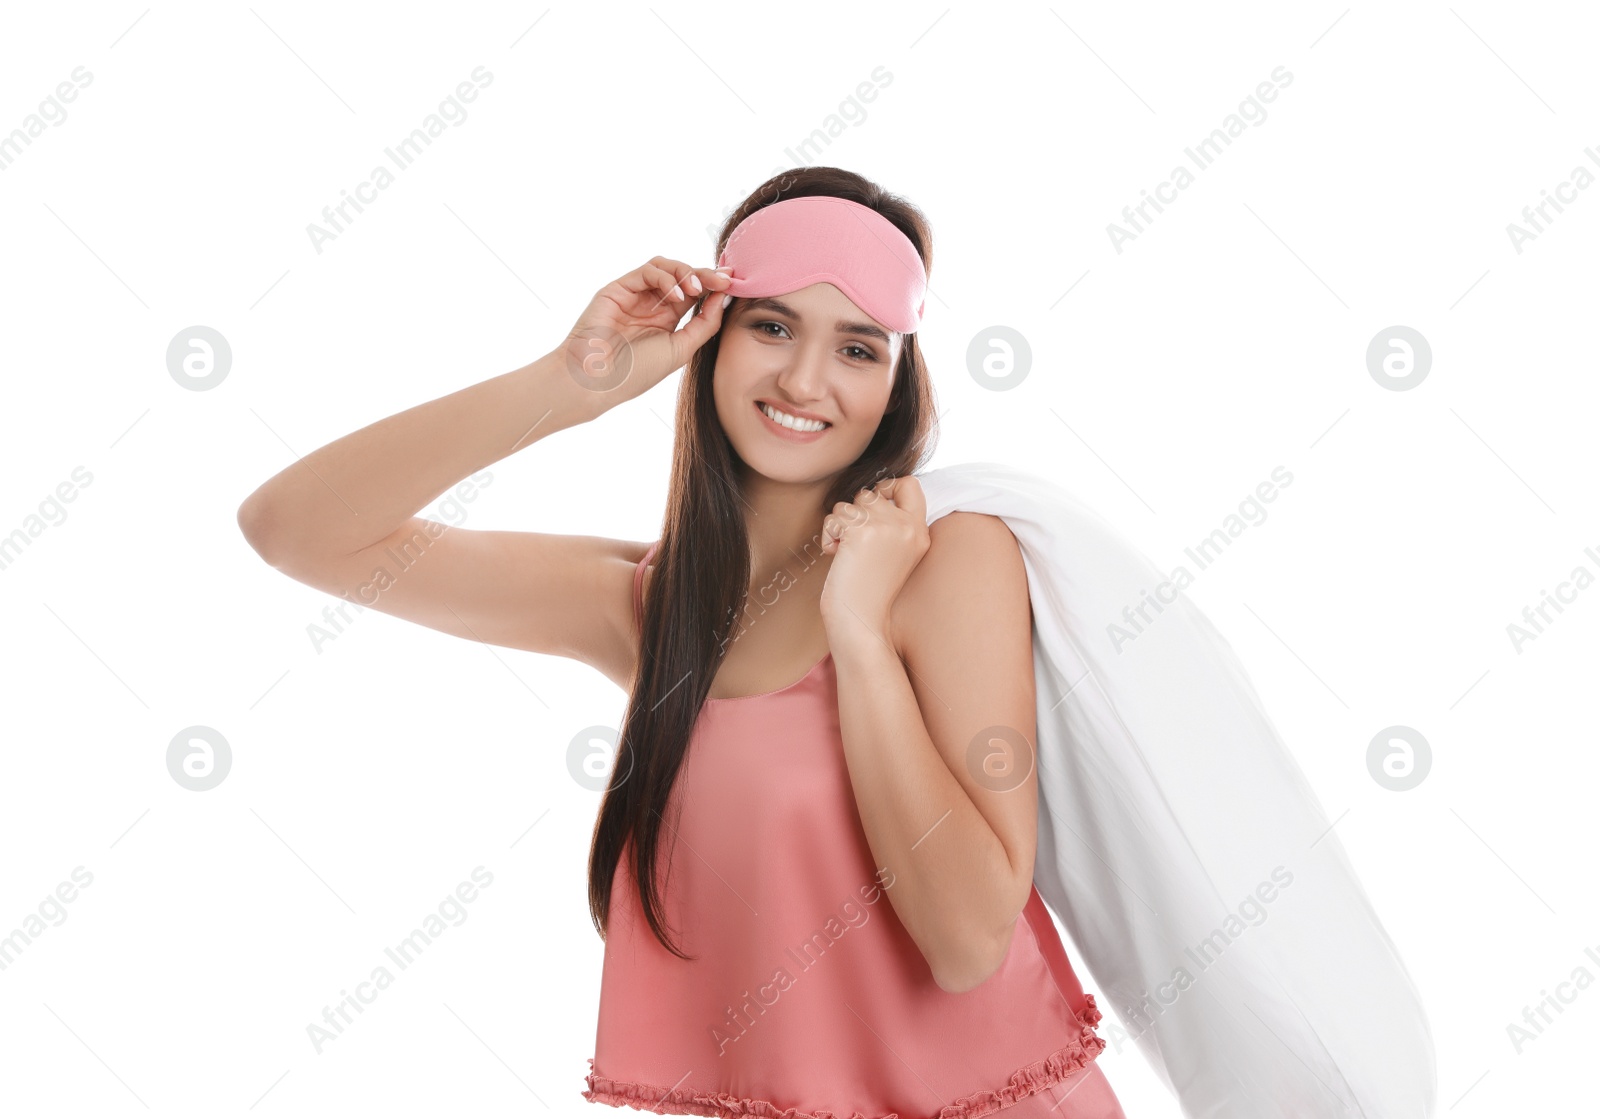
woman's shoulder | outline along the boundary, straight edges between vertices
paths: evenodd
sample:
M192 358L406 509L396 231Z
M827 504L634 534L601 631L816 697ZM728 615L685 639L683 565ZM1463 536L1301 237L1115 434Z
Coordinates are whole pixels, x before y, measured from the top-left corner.
M897 649L904 655L911 646L928 641L941 632L966 631L982 613L1007 602L1028 602L1026 574L1018 541L1000 516L956 509L929 523L929 547L907 580L891 610L891 629Z

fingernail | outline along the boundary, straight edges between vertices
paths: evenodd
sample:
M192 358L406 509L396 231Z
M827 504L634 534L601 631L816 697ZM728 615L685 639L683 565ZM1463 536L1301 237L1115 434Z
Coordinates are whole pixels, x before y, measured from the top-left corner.
M725 308L731 303L734 297L731 295L725 295L722 302L722 307Z
M692 275L687 279L687 285L689 285L689 290L697 294L702 290L702 284L698 276Z

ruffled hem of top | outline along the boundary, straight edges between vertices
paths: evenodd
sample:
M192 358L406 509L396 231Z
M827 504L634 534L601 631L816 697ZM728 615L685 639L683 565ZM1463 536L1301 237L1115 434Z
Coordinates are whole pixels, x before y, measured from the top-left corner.
M1013 1072L1004 1088L979 1091L948 1104L938 1114L938 1119L975 1119L1003 1109L1046 1089L1086 1066L1106 1047L1106 1042L1096 1034L1093 1028L1102 1018L1092 994L1085 994L1085 1006L1076 1016L1080 1026L1079 1036L1070 1043L1044 1059Z
M684 1114L736 1119L900 1119L898 1111L872 1116L853 1110L849 1114L778 1107L769 1101L687 1088L673 1089L615 1080L594 1075L592 1057L583 1095L590 1102L629 1107L659 1114ZM1092 1029L1103 1018L1092 995L1085 994L1085 1008L1077 1014L1080 1035L1057 1051L1012 1073L1004 1087L978 1091L944 1106L937 1114L937 1119L976 1119L1004 1109L1055 1084L1088 1065L1107 1045Z

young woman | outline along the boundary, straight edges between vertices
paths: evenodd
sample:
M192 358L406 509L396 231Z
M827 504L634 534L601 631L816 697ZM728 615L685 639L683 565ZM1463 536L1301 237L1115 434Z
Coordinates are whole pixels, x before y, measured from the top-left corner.
M1094 1059L1103 1048L1094 997L1083 992L1033 882L1038 827L1029 590L1017 542L999 517L957 511L930 521L915 473L931 451L936 409L915 331L931 262L931 232L916 208L846 170L809 167L765 182L728 218L718 245L723 271L659 257L600 289L559 348L524 367L382 420L322 447L266 482L240 506L239 526L265 561L303 583L344 596L369 581L376 557L392 546L426 552L371 605L459 637L583 660L630 693L590 856L590 909L606 945L598 1030L587 1099L664 1113L826 1119L1003 1114L1016 1119L1117 1119L1124 1114ZM659 540L649 545L587 536L440 529L414 514L442 492L516 450L637 396L688 363L679 394L670 491ZM768 287L734 298L745 275L769 277ZM806 273L806 254L826 259L826 271Z

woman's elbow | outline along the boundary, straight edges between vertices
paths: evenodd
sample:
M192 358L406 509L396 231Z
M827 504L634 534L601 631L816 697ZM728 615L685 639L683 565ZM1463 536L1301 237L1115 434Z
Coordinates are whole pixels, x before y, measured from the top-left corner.
M999 970L1005 960L1006 952L991 945L985 951L969 953L961 960L941 961L941 965L932 969L935 982L945 993L962 994L981 986Z

